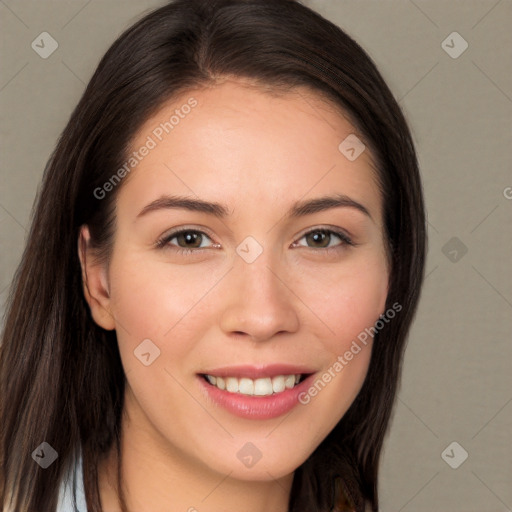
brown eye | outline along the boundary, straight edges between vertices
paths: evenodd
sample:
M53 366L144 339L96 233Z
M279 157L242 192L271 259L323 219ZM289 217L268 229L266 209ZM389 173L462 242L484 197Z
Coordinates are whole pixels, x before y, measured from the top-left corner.
M175 231L166 235L156 242L156 246L159 248L168 248L177 252L185 252L183 253L198 251L202 249L210 248L215 246L213 244L209 245L203 245L204 241L211 240L207 234L199 230L185 229L180 229L182 230Z
M306 239L310 242L315 246L323 248L329 246L330 241L331 237L330 233L326 231L314 231L306 235Z
M306 240L308 248L328 249L341 247L345 245L354 245L348 237L344 233L335 231L328 229L317 229L307 232L302 238ZM331 243L336 240L336 238L342 242L333 244ZM298 244L302 246L304 244Z
M183 231L178 234L173 236L173 238L176 238L179 246L182 247L195 248L199 248L201 245L202 237L202 233L194 231Z

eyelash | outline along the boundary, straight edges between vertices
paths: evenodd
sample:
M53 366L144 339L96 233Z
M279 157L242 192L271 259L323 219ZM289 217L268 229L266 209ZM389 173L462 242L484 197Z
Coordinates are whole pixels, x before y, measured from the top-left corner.
M172 247L172 251L180 255L189 255L194 254L205 249L206 248L192 248L194 249L172 246L169 244L170 240L183 233L194 233L204 235L211 239L211 237L206 233L197 229L185 228L180 229L165 235L162 238L158 239L155 245L157 249L163 249L167 247ZM337 253L346 246L357 246L344 232L327 228L315 228L303 234L299 239L300 240L310 234L319 232L338 236L342 243L333 247L317 248L305 246L307 248L317 251L322 251L328 255L334 252Z

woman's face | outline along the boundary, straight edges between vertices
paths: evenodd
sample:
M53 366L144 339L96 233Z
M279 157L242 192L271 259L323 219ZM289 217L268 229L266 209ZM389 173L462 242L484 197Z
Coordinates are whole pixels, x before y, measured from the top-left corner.
M135 428L144 433L145 446L160 458L177 457L197 467L244 480L268 480L288 475L304 462L342 417L358 394L366 375L371 353L371 336L356 354L352 343L384 313L389 279L383 231L382 202L368 148L357 157L360 148L351 138L340 147L340 143L355 131L348 121L306 89L277 98L239 81L229 80L214 88L193 91L162 109L142 126L131 148L138 152L125 177L104 188L107 194L118 186L114 247L108 269L88 268L90 301L95 320L107 329L115 328L127 381L126 409ZM313 201L344 196L338 206Z

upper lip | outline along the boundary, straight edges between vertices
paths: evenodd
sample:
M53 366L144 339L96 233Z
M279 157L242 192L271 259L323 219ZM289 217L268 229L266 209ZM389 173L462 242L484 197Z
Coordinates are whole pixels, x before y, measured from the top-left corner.
M228 366L207 370L200 373L203 375L209 375L217 377L229 377L242 378L244 377L254 379L272 377L283 375L312 374L316 371L304 365L278 364L270 364L268 365L246 365Z

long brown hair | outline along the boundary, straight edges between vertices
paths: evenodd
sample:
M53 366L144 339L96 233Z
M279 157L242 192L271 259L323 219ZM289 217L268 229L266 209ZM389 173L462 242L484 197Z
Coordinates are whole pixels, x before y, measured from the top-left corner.
M396 303L403 309L375 336L368 374L356 399L335 428L308 459L295 472L289 507L290 512L327 512L333 509L339 480L358 511L367 499L375 512L378 508L378 469L382 445L396 397L405 342L417 305L423 278L426 243L424 202L417 160L409 128L398 104L369 56L346 32L295 0L176 0L150 13L123 33L105 54L71 116L45 168L24 253L10 289L0 352L0 503L5 510L55 511L61 479L81 453L88 511L100 512L97 464L113 446L118 450L125 381L115 333L101 329L93 320L83 294L77 243L80 226L88 224L94 245L106 262L109 258L115 226L115 200L122 183L100 201L94 194L124 162L130 143L143 122L164 103L189 89L215 84L216 77L247 77L277 92L305 85L342 109L362 135L377 164L384 205L385 234L390 251L391 269L387 308ZM31 459L31 452L44 440L58 452L58 459L44 471Z

